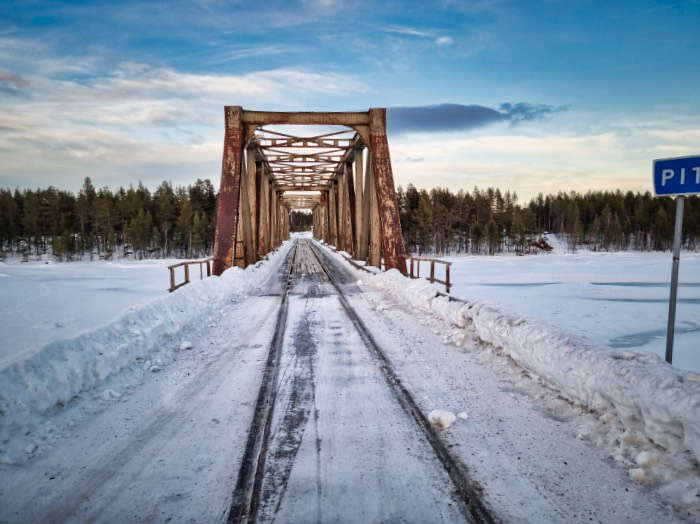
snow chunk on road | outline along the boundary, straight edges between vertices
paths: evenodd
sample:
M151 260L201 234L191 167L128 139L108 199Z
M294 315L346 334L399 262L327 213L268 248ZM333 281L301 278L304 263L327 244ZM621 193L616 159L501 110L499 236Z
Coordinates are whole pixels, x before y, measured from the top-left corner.
M429 413L428 418L431 425L440 431L443 431L449 428L456 421L456 416L451 411L439 410L434 410Z
M463 420L468 420L468 416L464 411L457 413L457 417Z
M182 351L183 350L188 350L193 348L193 344L189 341L186 340L181 342L179 349Z

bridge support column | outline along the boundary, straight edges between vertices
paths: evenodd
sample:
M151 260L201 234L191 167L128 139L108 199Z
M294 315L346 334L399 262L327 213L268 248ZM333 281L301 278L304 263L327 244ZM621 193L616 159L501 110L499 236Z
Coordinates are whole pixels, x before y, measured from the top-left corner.
M218 203L213 262L213 274L219 275L232 266L234 261L238 224L241 169L245 133L243 121L243 109L239 106L227 106L225 110L225 131L221 178Z
M346 190L346 214L345 212L346 229L345 250L354 257L355 255L355 227L354 223L355 219L355 195L352 162L347 162L344 167L345 173L344 177Z
M328 222L327 218L328 206L328 191L322 191L320 195L320 200L318 208L319 212L319 227L320 225L319 238L327 243L328 241Z
M368 238L369 242L367 263L372 266L381 267L381 230L379 216L378 200L375 188L374 172L371 163L369 163L368 171L367 190L366 203L367 201L367 209L366 222L368 229Z
M375 188L377 197L385 266L386 270L395 268L406 275L406 259L397 200L395 191L386 132L386 109L370 108L369 113L369 126L370 152L375 183Z
M277 191L273 189L271 191L270 210L271 208L270 225L270 249L275 249L278 245L278 204L279 200Z
M258 259L263 258L269 250L268 247L269 225L269 180L268 176L261 161L256 164L256 177L259 181L258 187L257 210L257 223L258 227L257 234L257 255Z
M336 198L336 183L332 181L329 193L329 199L328 203L329 211L329 226L330 244L337 247L338 245L337 211Z
M354 254L357 259L362 260L366 259L367 253L367 239L364 234L365 230L364 225L364 203L363 199L364 195L363 156L363 148L358 148L355 152L354 162L355 170L355 182L354 186L355 202L355 250Z

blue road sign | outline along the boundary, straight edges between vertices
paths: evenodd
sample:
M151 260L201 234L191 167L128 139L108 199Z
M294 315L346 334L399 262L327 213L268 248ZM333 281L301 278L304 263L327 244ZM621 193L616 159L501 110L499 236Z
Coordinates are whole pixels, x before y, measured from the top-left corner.
M656 195L684 195L700 193L700 156L684 157L654 160L653 165L653 172L654 188Z

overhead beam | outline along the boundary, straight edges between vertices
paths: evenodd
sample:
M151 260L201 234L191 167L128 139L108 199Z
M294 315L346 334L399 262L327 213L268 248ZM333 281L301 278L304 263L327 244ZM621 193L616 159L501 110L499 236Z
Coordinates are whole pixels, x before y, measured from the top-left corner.
M368 112L277 112L255 111L245 111L243 115L243 122L247 124L264 125L281 125L285 124L296 125L342 125L346 126L363 125L369 125L370 120Z

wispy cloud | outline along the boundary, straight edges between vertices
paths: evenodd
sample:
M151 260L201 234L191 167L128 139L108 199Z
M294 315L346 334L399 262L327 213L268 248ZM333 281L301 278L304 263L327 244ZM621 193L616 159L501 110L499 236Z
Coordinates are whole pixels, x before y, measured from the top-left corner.
M433 40L434 43L439 46L444 46L453 44L454 40L449 36L437 34L431 31L427 31L405 26L391 25L383 28L384 32L397 34Z
M50 50L43 49L36 62L27 65L28 71L22 74L0 70L0 185L38 183L72 187L70 180L75 181L86 175L94 176L99 184L109 177L141 178L147 183L154 184L165 176L184 181L193 176L216 176L216 165L220 160L223 106L232 104L273 109L297 109L300 105L308 107L321 98L367 93L370 87L354 76L335 72L327 73L291 68L262 70L239 74L192 73L135 62L122 62L105 69L99 60L84 59L96 65L90 74L78 75L67 73L74 70L65 56L53 61Z

